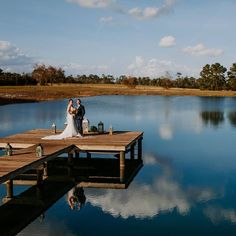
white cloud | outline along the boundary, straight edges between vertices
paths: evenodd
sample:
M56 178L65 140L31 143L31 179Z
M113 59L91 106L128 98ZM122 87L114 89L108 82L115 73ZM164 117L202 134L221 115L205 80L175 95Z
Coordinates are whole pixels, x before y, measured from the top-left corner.
M77 63L69 63L71 64L63 65L62 67L66 72L68 74L80 74L78 75L87 74L102 74L107 72L108 68L108 66L106 65L84 65Z
M161 60L154 58L147 60L140 56L136 56L135 60L129 65L128 66L128 73L129 73L134 76L148 76L152 78L154 77L158 77L164 75L167 71L173 74L177 74L175 73L180 72L183 74L191 75L195 75L199 74L199 69L196 69L188 67L184 65L180 65L168 60Z
M111 3L111 0L65 0L70 3L74 3L80 5L81 7L92 8L104 8L108 7Z
M144 9L137 8L133 8L129 10L129 14L136 17L140 19L144 19L153 17L157 15L159 11L159 8L154 8L148 7Z
M0 64L1 68L7 71L20 72L24 72L32 70L33 66L36 62L34 58L29 56L25 54L18 48L14 45L7 41L0 41Z
M219 223L221 221L228 221L232 223L236 223L236 211L233 209L226 209L221 207L215 206L209 206L211 207L207 207L204 211L205 215L209 217L214 224Z
M135 7L128 10L127 10L125 6L121 5L118 4L116 0L65 0L66 2L71 3L77 4L82 7L91 8L108 8L111 10L121 14L129 15L133 16L138 19L142 20L144 19L148 19L158 17L161 15L168 13L176 1L177 0L164 0L164 2L162 6L158 7L147 7L143 8Z
M161 39L159 43L159 46L162 47L172 47L176 45L176 41L175 37L171 36L166 36L162 38Z
M98 20L102 23L107 23L113 21L113 17L111 16L107 16L109 17L102 17Z
M198 44L194 46L189 46L184 48L183 51L186 53L188 53L192 55L201 56L210 56L214 57L222 55L225 52L221 49L209 48L207 48L201 43Z
M160 7L147 7L143 9L141 8L136 7L129 10L128 13L128 14L133 16L141 20L146 19L154 18L160 16L160 15L168 13L174 4L175 2L175 0L165 0L164 4Z

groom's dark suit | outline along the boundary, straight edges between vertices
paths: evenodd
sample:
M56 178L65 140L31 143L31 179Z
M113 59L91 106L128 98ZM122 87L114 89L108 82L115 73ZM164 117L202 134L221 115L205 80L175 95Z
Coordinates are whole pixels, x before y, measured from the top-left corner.
M83 118L85 114L85 109L83 105L81 104L80 104L77 109L77 114L76 112L75 119L76 125L78 130L81 135L83 134L83 130L82 125Z

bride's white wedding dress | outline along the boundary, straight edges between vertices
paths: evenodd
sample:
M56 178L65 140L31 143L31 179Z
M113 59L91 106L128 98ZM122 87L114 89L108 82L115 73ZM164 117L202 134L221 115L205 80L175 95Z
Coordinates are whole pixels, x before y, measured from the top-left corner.
M81 137L81 135L78 131L77 127L76 127L74 119L72 114L70 114L69 109L71 108L67 109L67 118L66 116L67 125L63 132L61 134L55 135L46 136L41 139L52 140L58 140L72 137L77 136L77 137Z

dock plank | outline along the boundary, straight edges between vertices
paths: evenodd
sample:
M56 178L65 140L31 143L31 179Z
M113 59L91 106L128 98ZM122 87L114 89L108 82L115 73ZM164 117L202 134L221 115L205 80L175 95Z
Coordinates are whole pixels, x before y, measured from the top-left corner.
M75 137L61 140L42 140L43 137L47 136L52 134L51 130L40 129L31 130L20 134L11 135L5 138L0 138L0 148L4 148L7 142L11 143L14 148L18 148L22 147L23 148L32 146L37 143L47 144L50 143L56 145L68 144L69 145L73 143L75 145L81 150L102 151L125 151L130 145L138 140L143 134L142 132L128 131L115 131L112 136L107 133L101 134L86 134L83 138L79 138ZM62 131L58 131L58 135L59 133Z

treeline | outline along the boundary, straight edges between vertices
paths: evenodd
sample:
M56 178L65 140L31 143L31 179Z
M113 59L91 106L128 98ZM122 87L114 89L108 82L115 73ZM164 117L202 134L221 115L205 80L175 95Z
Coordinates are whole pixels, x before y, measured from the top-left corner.
M28 74L21 74L6 72L0 69L0 85L34 85L38 84L43 86L47 85L51 85L55 83L68 83L91 84L123 84L131 88L135 88L137 85L154 86L158 86L166 88L189 88L207 90L236 90L236 63L233 63L231 67L227 70L224 66L219 63L216 63L211 65L208 64L203 67L200 73L199 78L184 76L178 72L175 77L171 76L168 72L163 76L159 78L139 77L127 76L123 75L119 77L115 77L111 75L104 75L100 76L92 74L88 75L66 76L64 71L62 68L58 68L51 66L40 65L36 65L32 73Z
M4 72L2 71L4 70L0 69L0 86L10 86L23 85L21 86L28 85L36 85L37 83L37 81L35 79L34 80L30 74L20 74L16 73Z

